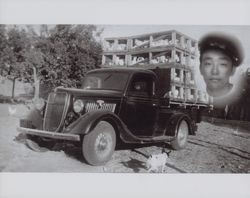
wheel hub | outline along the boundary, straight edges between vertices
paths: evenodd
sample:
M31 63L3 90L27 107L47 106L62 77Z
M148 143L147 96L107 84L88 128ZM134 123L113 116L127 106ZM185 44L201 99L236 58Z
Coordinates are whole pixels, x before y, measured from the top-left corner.
M110 142L109 138L106 134L100 133L102 134L99 134L96 140L95 149L97 153L102 153L108 151L110 149L109 142Z
M105 136L102 134L102 136L99 141L98 148L98 150L105 150L108 144L108 142Z
M184 121L183 120L179 127L178 135L177 139L178 138L180 145L185 145L188 135L188 126L186 122Z
M184 133L184 132L181 128L180 130L179 139L182 140L184 140L186 137L186 133Z

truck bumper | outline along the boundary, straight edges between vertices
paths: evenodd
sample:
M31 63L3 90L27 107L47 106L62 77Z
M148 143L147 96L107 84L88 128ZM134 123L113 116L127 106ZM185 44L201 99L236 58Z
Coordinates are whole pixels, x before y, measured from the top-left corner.
M27 128L21 127L17 127L17 130L22 133L27 134L43 137L55 139L65 140L74 141L80 141L80 135L73 134L69 134L54 132L40 130Z

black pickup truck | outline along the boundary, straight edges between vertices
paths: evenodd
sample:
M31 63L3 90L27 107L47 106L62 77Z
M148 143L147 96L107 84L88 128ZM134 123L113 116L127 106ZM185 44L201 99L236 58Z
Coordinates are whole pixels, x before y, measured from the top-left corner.
M196 123L200 121L200 115L202 110L208 107L208 104L197 101L173 99L170 93L171 91L168 70L155 70L123 68L109 68L107 69L99 69L88 72L82 83L82 87L78 89L74 88L66 88L58 87L49 96L47 101L41 101L36 104L36 108L30 112L25 119L20 120L20 127L18 127L18 131L25 134L30 138L40 143L48 143L52 144L61 141L70 141L76 145L81 145L83 156L88 163L92 165L101 165L109 161L115 149L118 142L140 144L160 142L170 143L173 148L177 150L186 147L188 135L194 135L197 128Z

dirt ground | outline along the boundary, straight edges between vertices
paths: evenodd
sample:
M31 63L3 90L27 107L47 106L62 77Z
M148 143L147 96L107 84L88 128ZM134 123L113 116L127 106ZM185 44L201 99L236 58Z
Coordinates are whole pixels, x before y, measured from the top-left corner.
M102 172L113 173L147 173L146 161L149 155L161 153L162 148L162 144L141 146L137 145L124 145L120 148L116 150L111 160L104 166L93 167L85 163L81 156L81 149L69 145L61 146L60 149L43 152L36 152L31 150L21 141L16 140L18 133L16 129L20 118L29 110L24 105L16 105L0 104L0 172L77 172L98 173ZM178 151L174 151L167 147L166 151L171 151L163 173L250 173L250 132L242 131L236 127L232 128L216 126L206 122L201 122L198 126L198 130L196 136L190 136L186 149ZM17 108L17 112L13 115L9 115L8 106Z

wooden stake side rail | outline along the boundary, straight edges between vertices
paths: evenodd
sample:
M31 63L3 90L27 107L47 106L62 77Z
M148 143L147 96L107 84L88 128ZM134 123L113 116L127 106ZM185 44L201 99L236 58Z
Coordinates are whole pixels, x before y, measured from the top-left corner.
M192 48L197 50L198 49L198 45L197 41L193 39L188 36L181 33L175 30L170 30L172 31L159 32L143 34L135 36L122 37L106 38L104 41L103 45L105 49L103 50L106 52L110 51L111 52L116 52L120 50L125 51L134 51L146 49L156 47L171 45L180 49L181 50L185 50L190 53L195 54L195 52L192 52ZM127 49L122 49L118 47L121 44ZM163 43L158 44L162 39ZM122 43L119 43L119 41L122 41ZM125 43L126 47L124 45ZM155 46L152 45L157 45Z
M170 101L169 103L170 107L172 105L177 105L181 106L185 108L187 106L194 106L199 108L201 107L205 107L209 106L205 103L194 103L190 102L176 101Z
M116 55L123 54L136 54L152 52L157 52L166 51L174 49L174 48L187 54L188 56L189 54L194 56L197 54L186 48L183 48L177 45L173 44L170 45L153 46L145 48L140 48L141 46L136 47L134 48L123 50L105 50L103 53L103 55L109 55L118 54ZM143 44L144 47L147 44Z

